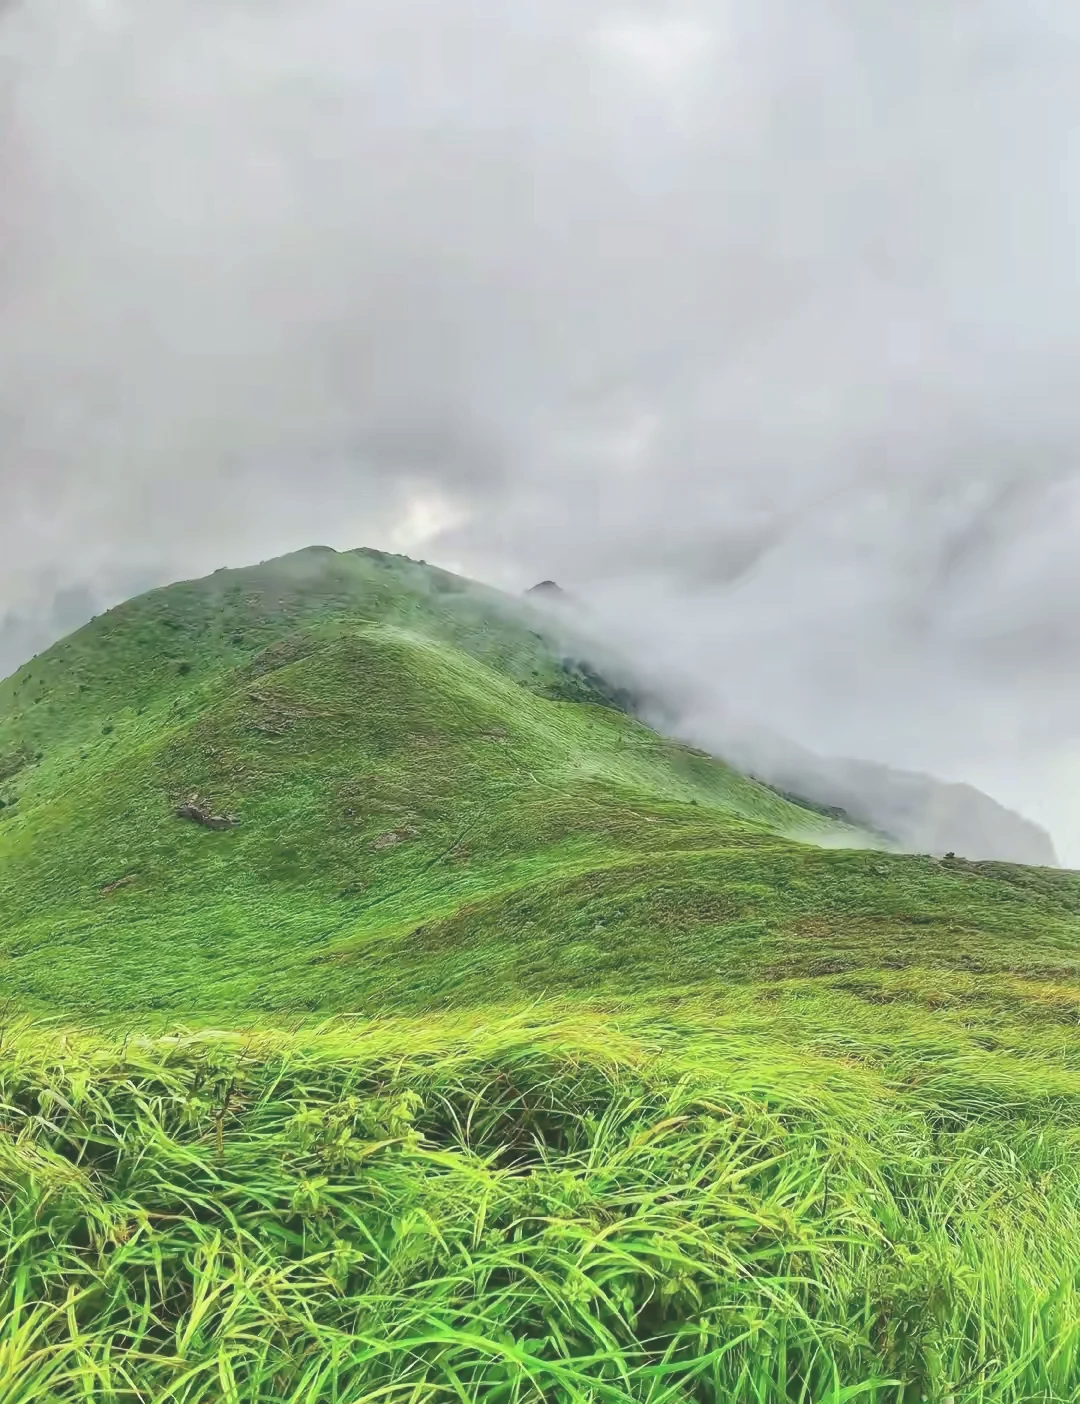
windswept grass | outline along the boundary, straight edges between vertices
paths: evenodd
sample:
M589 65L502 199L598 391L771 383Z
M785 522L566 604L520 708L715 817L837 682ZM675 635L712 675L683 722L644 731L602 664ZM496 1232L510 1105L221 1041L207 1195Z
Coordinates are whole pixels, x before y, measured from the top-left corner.
M355 1404L365 1400L610 1401L990 1401L1071 1400L1080 1390L1080 1269L1067 1245L1080 1233L1080 1075L1057 1089L1054 1116L1038 1115L1029 1085L987 1101L975 1076L967 1100L942 1058L939 1075L898 1046L889 1072L720 1033L657 1046L655 1029L525 1013L238 1035L199 1033L114 1040L20 1024L6 1028L0 1058L2 1228L0 1399Z
M856 833L644 728L530 616L488 591L408 562L320 551L148 595L95 622L0 685L0 1026L0 1404L847 1404L1063 1404L1080 1398L1080 882L1071 874L871 851ZM176 803L195 791L239 827L213 832L176 817Z

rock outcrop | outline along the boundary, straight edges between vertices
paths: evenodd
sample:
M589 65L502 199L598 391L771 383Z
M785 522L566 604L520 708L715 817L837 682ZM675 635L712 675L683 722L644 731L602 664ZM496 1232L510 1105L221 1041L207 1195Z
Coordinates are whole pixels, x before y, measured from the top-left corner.
M215 815L206 801L194 794L175 808L175 817L196 823L211 830L226 830L237 826L239 821L235 815Z

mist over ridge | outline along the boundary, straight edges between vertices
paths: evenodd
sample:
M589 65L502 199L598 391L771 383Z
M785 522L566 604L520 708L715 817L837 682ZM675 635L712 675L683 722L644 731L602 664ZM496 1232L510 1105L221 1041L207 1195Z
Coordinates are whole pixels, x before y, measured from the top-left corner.
M148 586L322 541L403 549L517 591L548 576L588 597L613 641L691 684L703 730L732 708L813 748L969 780L1052 827L1066 861L1080 861L1077 779L1077 350L1075 259L1079 18L1065 3L919 4L875 17L841 0L768 0L759 6L524 4L497 15L467 0L285 4L41 0L7 7L0 22L0 623L0 673L90 613Z

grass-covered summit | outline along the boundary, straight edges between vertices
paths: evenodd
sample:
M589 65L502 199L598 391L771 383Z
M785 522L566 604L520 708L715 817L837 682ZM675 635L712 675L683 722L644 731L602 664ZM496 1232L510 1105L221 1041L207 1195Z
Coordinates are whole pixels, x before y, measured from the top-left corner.
M904 855L643 726L619 670L590 664L563 617L397 556L316 550L147 594L98 619L0 684L0 1401L20 1404L728 1404L1055 1404L1080 1397L1080 1040L1080 882L1062 871Z
M830 826L711 759L663 740L618 708L621 691L569 656L540 613L497 593L400 557L317 550L151 593L110 612L24 667L0 689L0 932L10 993L101 1008L379 1008L470 991L458 976L480 929L504 934L486 945L484 993L595 982L611 966L633 981L618 918L564 919L588 904L628 906L621 894L682 880L670 869L723 849L727 862L795 827L824 831ZM534 930L535 940L509 934L514 921Z
M658 736L619 707L627 694L578 659L566 625L518 600L400 556L320 549L152 592L111 611L24 666L0 691L0 940L7 994L31 1002L110 1011L401 1010L579 990L590 995L839 974L869 962L898 970L930 964L1018 973L1072 959L1061 947L1077 898L1068 880L853 849L870 840L743 777L721 762ZM226 820L216 829L188 821L201 813Z

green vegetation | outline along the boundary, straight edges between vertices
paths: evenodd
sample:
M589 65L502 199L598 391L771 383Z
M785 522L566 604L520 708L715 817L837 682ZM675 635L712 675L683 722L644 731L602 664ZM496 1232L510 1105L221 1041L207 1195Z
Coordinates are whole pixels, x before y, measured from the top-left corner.
M528 604L399 557L319 550L149 594L95 621L0 685L0 945L7 1009L0 1026L0 1404L46 1400L349 1404L434 1400L799 1404L1053 1401L1080 1398L1080 1273L1071 1249L1080 1227L1080 882L1069 873L903 855L642 726L627 688L586 664L565 623Z

